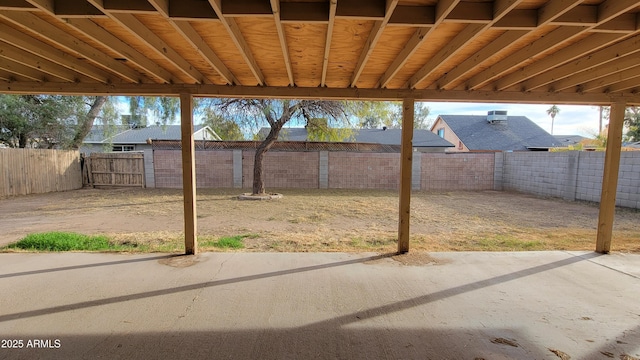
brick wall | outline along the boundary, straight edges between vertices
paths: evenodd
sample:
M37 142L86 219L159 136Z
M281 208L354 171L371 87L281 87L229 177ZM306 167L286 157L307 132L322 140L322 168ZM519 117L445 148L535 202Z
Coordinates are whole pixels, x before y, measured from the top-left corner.
M422 172L421 181L421 189L426 190L470 190L474 191L483 190L490 190L494 189L494 163L495 155L492 153L468 153L446 154L429 153L427 154L421 154L422 159L421 168Z

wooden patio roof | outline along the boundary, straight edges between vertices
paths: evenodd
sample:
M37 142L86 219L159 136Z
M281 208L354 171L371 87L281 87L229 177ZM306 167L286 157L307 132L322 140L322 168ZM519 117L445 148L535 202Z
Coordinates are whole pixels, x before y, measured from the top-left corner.
M202 95L394 99L609 104L613 100L640 105L640 0L243 0L0 0L0 93L145 94L178 94L184 92Z

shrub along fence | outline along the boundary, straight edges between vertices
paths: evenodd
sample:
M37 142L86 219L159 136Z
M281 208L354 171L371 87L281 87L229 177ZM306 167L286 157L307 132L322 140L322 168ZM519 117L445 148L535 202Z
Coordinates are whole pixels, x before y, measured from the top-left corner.
M0 197L73 190L83 187L79 151L74 151L31 149L0 149Z

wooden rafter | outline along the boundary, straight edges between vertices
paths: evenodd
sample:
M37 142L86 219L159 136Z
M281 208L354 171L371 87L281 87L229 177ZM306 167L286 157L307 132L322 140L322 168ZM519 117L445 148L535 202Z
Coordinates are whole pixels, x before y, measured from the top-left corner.
M24 32L16 30L4 24L0 24L0 39L14 46L29 52L35 56L49 60L102 83L108 83L110 75L106 72L82 62L62 51L33 38Z
M640 66L634 66L636 67L631 67L623 71L613 73L613 74L597 79L588 81L584 83L579 85L580 91L590 91L598 89L601 89L606 92L610 85L616 86L622 83L627 80L632 79L635 84L638 84L638 77L640 77ZM633 88L633 86L629 87L622 90L628 90L629 88Z
M617 58L607 63L602 63L594 67L590 67L580 72L573 73L572 75L551 83L547 86L550 91L559 91L573 87L578 86L583 83L594 79L598 79L638 66L638 57L632 54L621 58Z
M0 58L0 69L1 69L13 75L17 75L39 83L45 81L44 75L41 71L37 70L13 60L1 57Z
M109 56L99 51L88 44L77 39L72 38L64 31L50 24L30 13L24 12L16 12L0 11L0 17L28 31L35 31L41 36L45 36L50 41L65 49L71 53L83 58L96 65L115 74L124 80L130 82L140 82L142 77L139 73Z
M46 59L34 57L33 54L21 49L12 46L8 44L4 44L0 42L1 45L0 50L0 56L18 63L27 67L31 68L41 74L45 74L70 82L76 82L78 79L78 74L72 71L67 68L52 62ZM41 75L40 78L41 79L45 77Z
M287 42L286 36L284 30L281 20L280 0L270 0L272 10L281 50L284 59L285 67L289 81L289 86L294 86L295 84L288 47Z
M162 82L170 83L175 81L172 74L152 61L146 56L130 46L117 37L105 30L94 22L88 19L66 19L67 24L68 24L86 36L100 43L107 44L111 50L122 58L126 59L143 69L150 75Z
M326 86L326 80L328 68L330 51L335 20L337 5L337 0L330 0L329 5L329 12L327 28L327 33L325 41L325 45L323 59L323 63L321 79L321 86Z
M583 32L585 28L579 27L574 27L562 28L562 27L555 30L544 37L533 42L522 50L508 56L510 61L503 61L495 64L486 69L481 73L468 80L465 88L475 90L481 88L494 79L513 69L520 63L536 56L545 51L556 48L565 41L572 39Z
M361 52L352 77L350 83L352 87L355 87L362 72L384 30L399 1L397 0L386 0L385 14L383 19L375 21L374 25L365 44L365 45Z
M553 68L554 64L563 64L577 59L583 56L592 49L598 50L614 43L620 39L620 35L608 34L594 34L568 47L562 49L548 56L541 60L524 67L501 78L495 82L495 90L504 90Z
M215 12L242 56L249 67L256 80L258 85L266 85L264 76L257 63L249 46L243 36L237 24L233 18L225 18L222 9L222 0L208 0L211 6Z
M158 55L162 57L171 63L182 73L196 83L202 83L206 82L206 78L194 67L190 64L179 54L163 40L151 31L139 20L132 14L108 11L104 6L104 0L87 0L98 9L102 11L118 24L129 31L133 36L147 45Z
M229 85L239 84L238 79L234 76L210 47L206 43L202 37L198 33L189 23L188 21L176 21L170 18L170 10L168 0L148 0L152 6L154 6L159 13L161 13L174 28L200 55Z
M633 37L604 49L589 54L588 58L579 58L571 62L555 68L549 71L543 73L525 82L522 87L525 90L533 90L554 82L558 85L558 87L552 86L555 90L560 90L573 85L569 85L565 87L557 82L572 75L583 71L587 71L605 63L616 60L620 57L640 52L640 35ZM617 56L612 56L613 53Z
M453 10L460 0L446 0L437 2L434 14L434 25L430 27L424 28L422 27L417 29L407 43L382 76L378 82L378 87L384 88L400 70L408 60L419 48L429 33L445 20L446 16Z

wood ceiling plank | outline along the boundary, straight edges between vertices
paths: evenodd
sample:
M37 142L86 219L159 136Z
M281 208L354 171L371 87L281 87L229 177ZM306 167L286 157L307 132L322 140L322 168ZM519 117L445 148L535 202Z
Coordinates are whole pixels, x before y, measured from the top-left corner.
M521 50L511 55L505 60L492 65L481 73L473 77L467 81L466 88L475 90L480 88L514 68L518 67L520 63L541 53L559 46L565 41L569 40L582 33L587 27L570 27L566 28L562 27L553 31L546 36L539 39L533 42L528 46Z
M496 90L504 90L544 72L554 67L554 64L564 64L584 56L586 51L597 50L610 45L620 39L620 36L609 34L594 34L570 46L560 50L542 59L507 75L496 81L495 86Z
M0 56L36 70L42 73L56 77L69 82L76 82L78 78L78 74L72 71L67 68L52 62L46 59L34 57L33 54L21 49L12 46L8 44L4 44L0 49Z
M150 47L155 53L168 61L186 76L196 83L203 83L207 81L206 77L190 64L179 54L161 38L150 30L139 20L133 15L129 13L111 12L104 4L104 0L87 0L97 8L105 13L113 20L126 29L137 39ZM147 4L153 8L152 4Z
M527 31L518 31L511 30L506 31L495 40L488 45L484 47L478 52L461 63L438 80L436 82L438 89L449 89L449 85L459 79L467 73L483 62L499 53L508 49L508 46L525 35L526 35Z
M638 57L631 54L606 63L602 63L597 66L589 68L581 72L577 72L560 80L550 83L547 87L549 91L560 91L574 87L578 87L583 83L618 73L637 66L638 64Z
M289 79L289 86L293 86L295 85L288 46L284 29L281 21L280 0L270 0L272 10L279 41L284 61L288 79Z
M393 78L406 63L409 59L419 48L422 44L424 40L439 24L443 22L448 14L453 10L460 0L444 0L437 2L435 10L435 18L433 27L423 28L418 28L414 34L409 40L402 51L401 51L382 76L379 81L378 87L385 88Z
M524 83L522 89L530 91L571 76L573 74L589 70L598 66L617 59L621 57L640 52L640 35L622 41L595 52L591 53L587 56L578 58L572 62L567 63L561 66L556 67L537 76L532 78ZM592 44L586 41L578 43L580 45ZM573 49L579 49L579 47L570 47Z
M103 83L110 83L110 74L98 68L93 67L64 52L40 41L35 39L25 32L16 30L4 24L0 24L0 39L6 42L42 58L48 59L58 64L66 67L78 73Z
M321 81L320 86L324 87L326 84L327 73L331 46L336 14L337 4L337 0L330 0L329 5L329 13L327 31L324 50L322 70Z
M461 50L466 45L475 39L492 26L496 22L520 4L524 0L499 0L494 3L493 19L489 22L485 24L470 24L462 31L434 56L417 72L410 78L406 85L409 88L414 88L443 63L444 63Z
M359 78L368 60L371 55L385 28L398 3L398 0L387 0L387 6L386 6L384 18L375 22L368 39L361 53L350 82L352 87L356 86Z
M1 57L0 58L0 69L1 69L13 75L20 76L32 81L39 83L43 82L46 80L42 72L15 61Z
M640 75L633 77L631 77L623 81L618 82L603 89L602 88L602 92L607 93L614 93L612 94L628 91L635 93L640 93Z
M249 46L243 36L235 20L231 18L226 18L223 16L222 5L222 0L208 0L211 6L217 15L223 25L231 37L232 40L244 59L247 65L248 65L256 80L258 85L262 86L266 84L264 76L257 63Z
M34 15L29 13L1 11L0 16L10 22L26 30L35 32L47 38L47 40L52 42L69 52L85 59L90 62L115 74L124 80L137 83L142 82L142 76L134 70L82 41L70 37L68 33L46 22Z
M89 19L68 19L67 23L85 35L98 42L103 44L123 58L135 64L145 71L150 75L163 82L171 83L177 80L166 70L135 49L107 31Z
M628 80L632 80L635 82L636 86L640 86L640 79L636 79L640 76L640 66L635 66L619 72L593 80L585 82L579 85L580 90L583 92L587 92L596 90L600 89L600 91L610 91L611 87L615 85L623 82Z
M538 26L546 25L554 20L559 17L570 11L577 6L583 1L581 0L551 0L541 8L538 11Z

